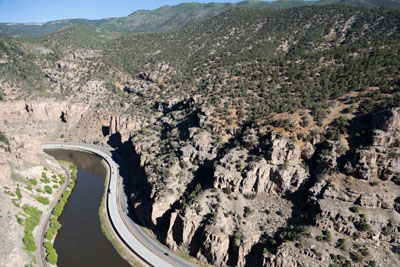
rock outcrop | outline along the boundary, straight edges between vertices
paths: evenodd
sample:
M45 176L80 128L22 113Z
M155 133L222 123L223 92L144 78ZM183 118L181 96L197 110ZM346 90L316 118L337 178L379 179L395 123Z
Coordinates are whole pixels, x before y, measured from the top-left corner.
M294 192L308 179L309 175L302 165L300 148L281 134L277 132L272 132L269 136L269 144L266 149L265 158L247 164L249 152L243 148L236 148L229 151L220 161L215 170L213 186L219 189L229 189L234 192L238 192L246 194L253 193L266 193L280 195L286 195Z

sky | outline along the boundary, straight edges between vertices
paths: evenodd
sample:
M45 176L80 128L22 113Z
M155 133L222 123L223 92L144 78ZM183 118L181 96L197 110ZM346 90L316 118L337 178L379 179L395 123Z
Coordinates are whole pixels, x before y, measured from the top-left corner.
M242 0L230 0L226 1L220 0L189 0L185 1L179 0L0 0L0 22L44 22L62 19L75 18L97 19L113 17L119 17L126 16L140 9L147 9L151 10L166 5L175 5L184 2L199 2L203 3L214 2L239 2Z

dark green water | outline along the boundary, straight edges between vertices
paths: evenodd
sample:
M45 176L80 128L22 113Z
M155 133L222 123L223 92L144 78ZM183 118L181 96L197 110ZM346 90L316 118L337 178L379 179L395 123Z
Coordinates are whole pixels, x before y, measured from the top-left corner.
M82 152L61 150L46 150L46 152L54 157L58 160L62 160L72 162L78 167L77 182L62 215L60 217L60 222L62 226L55 240L54 246L58 253L58 266L63 267L81 267L102 266L122 267L131 266L123 259L122 259L102 233L100 225L99 210L104 189L106 170L101 163L101 158L95 155Z

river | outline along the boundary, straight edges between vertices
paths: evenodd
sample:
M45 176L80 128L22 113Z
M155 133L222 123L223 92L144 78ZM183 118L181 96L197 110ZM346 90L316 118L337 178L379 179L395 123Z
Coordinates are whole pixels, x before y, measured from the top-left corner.
M54 157L58 160L73 162L78 168L76 185L62 214L59 219L62 227L59 231L54 243L54 246L58 254L58 266L63 267L79 267L104 266L123 267L130 266L124 259L120 257L111 244L103 234L100 226L99 209L104 190L104 186L106 171L101 162L101 158L96 155L83 152L62 150L46 150L46 152Z

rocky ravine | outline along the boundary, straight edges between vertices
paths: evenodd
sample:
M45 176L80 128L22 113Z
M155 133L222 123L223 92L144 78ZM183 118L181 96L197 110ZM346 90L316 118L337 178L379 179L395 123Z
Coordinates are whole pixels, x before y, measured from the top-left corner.
M173 33L150 35L137 35L107 42L76 28L67 28L43 40L2 39L0 47L2 74L0 78L0 128L9 142L0 142L2 177L2 199L17 199L5 194L6 189L15 194L18 186L44 168L56 172L40 150L40 141L68 141L93 142L116 147L130 165L131 175L129 182L131 205L136 217L156 234L159 240L172 248L187 253L204 262L221 266L366 266L399 266L399 151L399 108L378 113L374 111L399 106L398 71L394 63L398 57L398 11L332 7L273 11L255 11L238 9ZM24 229L15 222L20 209L9 201L2 211L2 224L13 218L11 232L3 233L0 240L10 240L0 256L16 266L29 262L20 244ZM22 201L29 200L29 193L22 189ZM12 173L18 173L23 178L15 180ZM39 171L29 174L32 167Z
M59 170L40 150L40 141L63 140L109 143L115 146L126 158L136 176L132 176L130 194L134 211L144 224L153 230L161 241L173 249L182 251L210 264L221 266L328 266L332 264L343 264L350 260L355 267L364 263L383 262L385 266L397 266L400 260L394 252L399 241L399 148L400 108L377 113L371 121L370 145L348 149L338 140L324 140L316 135L308 142L293 138L287 132L268 126L249 124L228 140L219 137L221 132L209 122L211 112L193 97L171 107L154 114L153 118L145 122L133 119L135 117L102 112L100 121L95 107L86 104L61 102L2 102L1 114L2 128L9 139L11 152L4 146L2 156L3 185L15 191L21 181L11 179L13 172L27 178L35 175L34 170L52 166L51 170ZM1 234L13 250L4 249L2 257L16 264L29 261L22 249L21 239L24 229L13 220L10 231ZM11 203L3 188L1 195L6 204L2 210L3 224L20 213L20 209ZM35 201L24 195L23 200L35 205ZM345 240L344 247L337 244ZM170 126L178 121L177 127Z
M292 137L284 131L260 125L249 125L225 143L214 134L219 129L208 127L207 123L210 113L192 98L179 104L180 109L172 109L161 114L152 126L146 128L147 134L122 132L122 139L127 141L120 145L120 149L137 173L131 182L131 195L134 211L144 224L152 229L161 241L173 249L179 250L210 264L221 266L322 266L350 264L360 266L366 263L373 265L381 262L386 266L397 266L400 262L395 252L399 241L399 193L399 149L400 109L387 110L373 116L368 142L365 146L351 147L342 140L326 140L321 136L314 136L309 142ZM160 125L167 132L168 140L154 132ZM177 127L168 127L168 116L180 121ZM183 109L188 115L182 117ZM160 149L171 149L160 153ZM114 129L118 128L113 120Z

